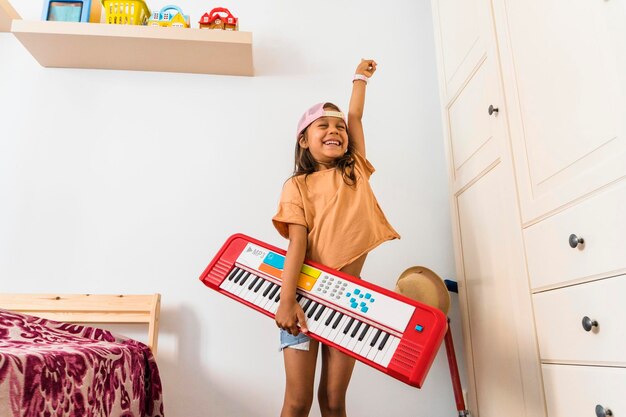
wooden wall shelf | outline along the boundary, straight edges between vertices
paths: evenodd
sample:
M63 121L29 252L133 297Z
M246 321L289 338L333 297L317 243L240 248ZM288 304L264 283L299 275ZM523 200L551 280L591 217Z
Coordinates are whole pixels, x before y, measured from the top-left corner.
M0 32L9 32L11 27L12 20L17 19L22 19L16 11L7 0L0 0Z
M252 39L252 32L171 28L63 22L13 20L11 31L43 67L110 69L191 73L249 76L253 76ZM7 0L0 0L0 5L4 5Z

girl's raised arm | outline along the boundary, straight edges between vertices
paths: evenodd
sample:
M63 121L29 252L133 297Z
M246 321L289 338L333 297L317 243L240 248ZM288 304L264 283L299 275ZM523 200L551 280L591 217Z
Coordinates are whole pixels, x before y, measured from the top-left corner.
M365 142L362 122L362 118L364 109L365 96L367 81L374 73L377 65L375 61L370 59L366 60L362 59L356 69L353 84L352 93L349 106L348 117L348 128L350 139L353 143L355 150L365 158L366 156Z

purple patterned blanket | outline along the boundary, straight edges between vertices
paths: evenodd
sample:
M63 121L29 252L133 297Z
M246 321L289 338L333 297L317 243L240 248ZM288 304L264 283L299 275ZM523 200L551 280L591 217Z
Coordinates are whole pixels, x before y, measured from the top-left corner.
M162 391L158 368L150 349L144 344L97 328L58 322L11 312L0 309L0 417L163 417Z

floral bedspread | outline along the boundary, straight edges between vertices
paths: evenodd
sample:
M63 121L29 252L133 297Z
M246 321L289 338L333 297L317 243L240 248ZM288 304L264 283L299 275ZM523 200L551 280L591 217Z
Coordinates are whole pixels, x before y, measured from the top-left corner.
M0 309L0 417L163 417L162 391L158 368L150 349L142 343L97 328L58 322L11 312Z

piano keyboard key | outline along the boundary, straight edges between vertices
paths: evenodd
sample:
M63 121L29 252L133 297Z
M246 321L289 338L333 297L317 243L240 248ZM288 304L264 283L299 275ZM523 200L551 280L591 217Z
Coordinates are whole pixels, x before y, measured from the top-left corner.
M321 336L321 334L325 328L326 317L332 314L332 309L324 307L320 311L316 316L313 322L309 327L310 331L316 334Z
M309 319L312 318L315 313L317 309L320 305L319 303L314 302L307 313L307 316Z
M320 320L320 318L327 306L321 305L321 307L316 314L315 319L316 321Z

